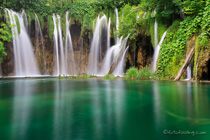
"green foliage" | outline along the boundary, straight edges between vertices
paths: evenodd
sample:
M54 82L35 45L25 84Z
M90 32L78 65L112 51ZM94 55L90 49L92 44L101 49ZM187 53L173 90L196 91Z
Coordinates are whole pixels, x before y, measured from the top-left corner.
M69 79L79 79L81 77L78 75L74 75L76 76L70 76Z
M145 67L141 70L138 72L137 79L145 80L150 79L154 77L154 73L152 73L149 68L150 67L145 66L147 67Z
M123 77L126 79L138 79L145 80L155 78L155 74L150 71L149 67L145 66L147 67L144 67L143 69L139 71L137 68L133 67L129 68L126 73L125 73Z
M83 74L85 75L81 75L79 78L85 79L88 78L92 78L96 77L96 76L89 74Z
M53 38L54 25L52 15L48 15L47 18L48 24L48 28L49 36L52 40Z
M91 78L95 78L96 76L88 74L83 74L85 75L76 75L68 77L70 79L84 79Z
M130 67L124 75L124 78L129 79L136 79L138 75L138 68L132 67L131 68Z
M63 79L67 77L63 74L64 75L58 75L59 80L60 79Z
M116 77L112 74L108 74L103 77L105 79L116 79Z
M136 7L133 6L133 7L128 4L126 5L122 8L121 9L119 15L123 15L120 18L120 24L118 32L117 30L118 36L118 37L122 36L125 37L129 35L130 33L130 35L129 39L132 40L136 39L137 34L137 30L136 30L138 22L137 19L137 12L135 11Z
M163 17L167 19L170 19L171 17L171 15L178 14L179 14L181 8L180 5L182 4L180 0L142 0L140 6L142 10L148 12L152 12L156 11L156 14L159 16Z
M205 0L185 0L182 4L183 9L186 15L187 14L191 15L194 14L198 14L199 11L204 8L205 4Z
M175 21L171 27L169 29L167 33L167 36L161 47L159 56L158 67L158 73L159 73L163 76L169 78L178 70L180 65L183 61L183 58L185 58L186 49L187 35L187 30L185 29L186 27L187 21L184 25L184 23L178 24L180 23L179 21Z
M196 66L198 57L198 53L203 48L208 47L208 42L210 35L210 20L208 17L210 13L210 1L208 0L206 3L205 8L198 10L200 12L193 12L194 16L188 16L183 22L175 21L168 31L167 36L162 46L161 46L158 64L158 73L164 77L168 78L176 74L181 67L184 61L186 53L187 42L191 37L199 35L199 36L196 41L196 46L194 62L194 66Z
M5 23L0 23L0 64L3 60L3 57L7 55L6 51L5 53L5 48L4 43L9 42L13 39L12 38L11 32Z
M199 58L197 57L199 57L200 47L200 42L199 44L200 40L200 36L198 36L196 40L195 49L194 62L194 68L193 66L194 69L193 70L195 78L196 81L197 79L197 72L196 74L197 68L197 63Z

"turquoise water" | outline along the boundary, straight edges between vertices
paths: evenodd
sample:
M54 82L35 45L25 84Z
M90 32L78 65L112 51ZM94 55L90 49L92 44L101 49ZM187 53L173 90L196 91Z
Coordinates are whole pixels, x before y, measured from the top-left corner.
M210 84L206 84L185 82L151 81L141 81L116 79L116 80L91 79L85 80L67 80L51 79L13 79L0 81L0 140L179 140L189 140L193 139L206 140L210 140Z

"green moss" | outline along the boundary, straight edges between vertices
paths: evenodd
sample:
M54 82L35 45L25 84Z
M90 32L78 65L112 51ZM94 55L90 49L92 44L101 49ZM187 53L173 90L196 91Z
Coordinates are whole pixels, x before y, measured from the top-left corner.
M160 41L162 37L162 36L167 29L166 25L165 25L160 22L158 22L158 42L160 42Z
M194 67L193 71L195 78L196 81L197 79L197 72L196 74L197 68L197 64L199 52L199 43L200 45L199 41L199 37L197 37L195 45L195 49L194 60Z
M40 25L43 31L44 28L44 17L42 15L38 14L36 15L38 16L40 23Z
M17 27L18 33L15 34L20 34L20 24L18 19L16 15L15 18L16 21ZM12 26L16 26L16 25L12 25Z
M52 15L48 15L47 18L48 23L48 27L49 35L50 39L53 39L53 37L54 26L53 22Z
M155 42L154 29L155 20L154 19L150 19L149 22L150 29L149 27L149 29L151 38L151 42L154 48L155 48Z

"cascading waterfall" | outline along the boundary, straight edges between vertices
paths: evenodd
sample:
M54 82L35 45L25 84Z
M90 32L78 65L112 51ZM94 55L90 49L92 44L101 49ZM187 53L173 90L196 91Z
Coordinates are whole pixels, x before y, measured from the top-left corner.
M57 19L55 15L56 14L53 14L54 28L54 58L57 60L53 62L55 63L54 66L55 66L54 69L54 73L55 75L59 75L60 73L59 57L59 53L58 42L58 38L57 23Z
M40 37L42 49L42 53L43 67L43 75L46 71L46 60L45 53L44 44L42 30L40 24L39 19L36 13L35 16L35 23L36 37L36 43L38 44L39 43L39 39L38 34Z
M190 62L190 64L187 68L187 78L189 81L192 77L191 74L192 76L191 64Z
M83 42L83 38L81 38L81 42L80 47L81 45L80 52L80 72L81 72L84 64L83 63L83 53L84 47Z
M65 63L68 73L66 74L70 74L74 75L77 74L76 70L76 66L74 57L74 53L72 41L70 30L69 28L70 24L70 20L68 18L69 13L67 10L66 15L66 35L65 50Z
M129 45L125 50L122 56L122 59L121 60L113 72L114 75L118 76L122 76L122 75L124 72L124 63L127 51L129 47Z
M114 60L114 56L115 56L120 52L120 48L121 44L119 43L113 46L109 49L108 49L106 54L104 60L103 64L101 68L100 75L106 75L109 71Z
M58 25L59 38L60 50L60 59L61 69L61 73L59 74L67 74L66 69L65 63L64 48L63 42L62 31L61 26L60 17L61 16L57 15Z
M158 44L158 24L156 19L155 19L154 32L154 47L156 48Z
M165 34L163 34L161 39L159 43L155 49L154 55L153 58L152 67L152 71L155 72L156 68L157 61L159 54L160 48L162 44L162 43L164 40L166 36L167 32L166 30L164 33Z
M27 16L24 10L23 9L22 14L23 19L25 26L25 27L28 33L29 33L29 25Z
M98 16L95 26L93 37L91 43L91 49L90 49L88 65L87 69L87 73L91 74L100 75L104 75L108 73L112 65L115 64L115 67L112 74L118 75L122 75L124 68L124 62L127 51L129 47L125 48L128 38L127 36L124 40L116 36L116 44L111 47L110 38L111 19L109 18L108 23L105 15L100 18ZM13 43L14 48L15 72L15 76L31 76L40 75L39 68L37 62L27 30L29 24L28 21L27 16L24 11L20 14L15 12L11 10L6 9L5 12L6 16L5 17L8 22L10 21L12 25L17 25L12 27ZM66 28L65 45L63 42L63 35L62 33L60 16L53 14L54 30L54 64L53 75L75 75L77 74L72 40L69 25L70 27L70 21L68 17L69 13L70 12L66 12ZM46 72L46 61L44 44L43 35L39 19L35 13L35 28L36 46L41 46L41 59L43 64L41 69L43 74ZM102 32L106 29L106 51L104 59L103 57L104 53L102 53L102 48L104 52L105 51L102 47ZM80 59L81 65L79 65L81 71L83 64L83 39L81 39L80 55ZM115 9L116 17L116 31L119 27L119 22L118 11L119 10ZM38 43L41 42L41 44Z
M9 19L7 22L8 24L10 19L10 21L11 25L15 25L10 27L13 29L11 29L13 38L14 59L15 67L15 76L31 76L40 75L40 73L38 67L37 61L35 58L35 57L30 39L27 32L26 27L24 23L24 18L23 18L25 14L24 11L20 14L15 12L15 11L7 9L5 9L6 16L9 16ZM19 25L16 21L16 17L19 23ZM25 21L27 18L27 16L25 16Z
M61 74L61 75L65 74L66 76L67 72L66 67L66 63L64 53L64 47L63 42L62 31L61 26L60 17L59 15L55 16L55 14L53 14L54 26L54 43L55 51L56 65L55 63L56 68L54 74L57 75ZM58 25L57 23L58 21Z
M107 24L107 19L105 15L100 18L98 17L96 24L95 31L94 30L93 38L90 51L88 65L88 69L87 73L90 74L97 75L99 71L98 71L99 69L98 64L100 61L100 55L98 54L101 54L101 35L102 29L108 27L106 26Z
M110 31L111 23L111 19L109 17L109 20L107 28L107 51L110 47Z
M106 75L109 71L111 67L112 63L117 62L120 58L120 63L119 61L116 67L113 72L114 76L115 75L121 76L123 74L124 70L124 62L127 50L128 50L128 47L125 49L129 36L127 36L123 41L121 36L121 38L118 38L117 36L116 42L117 44L108 49L107 50L103 63L101 68L100 75ZM116 22L117 20L116 25L117 23L116 27L118 30L119 24L118 26L119 22L118 11L119 10L115 9L116 15Z

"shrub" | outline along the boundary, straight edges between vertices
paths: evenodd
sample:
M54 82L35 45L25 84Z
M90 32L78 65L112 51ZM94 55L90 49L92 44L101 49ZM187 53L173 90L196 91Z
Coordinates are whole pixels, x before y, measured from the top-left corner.
M124 75L123 77L127 79L140 79L142 80L151 79L155 78L155 74L154 73L150 71L149 66L148 68L147 66L142 69L143 70L138 71L138 69L134 67L132 67L129 69L127 71Z
M91 78L96 77L96 76L89 74L86 74L82 75L78 78L84 78L82 79L87 78Z
M138 72L137 79L142 79L143 80L150 79L154 77L154 73L151 72L149 68L150 67L145 66L147 67L145 67L140 71Z
M124 78L129 79L136 79L138 74L138 69L134 67L132 67L128 69L124 76Z
M108 74L103 77L105 79L116 79L116 77L112 74Z
M67 77L63 74L64 75L58 75L58 78L61 79L66 78Z

